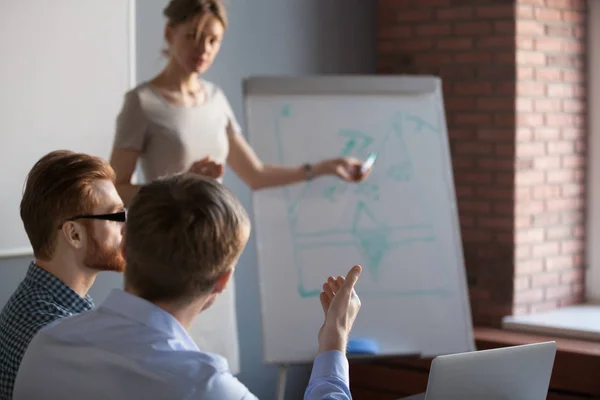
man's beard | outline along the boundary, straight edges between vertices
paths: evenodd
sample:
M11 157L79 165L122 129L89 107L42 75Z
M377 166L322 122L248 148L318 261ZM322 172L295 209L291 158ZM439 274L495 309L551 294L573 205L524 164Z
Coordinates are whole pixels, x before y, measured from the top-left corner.
M119 247L113 248L106 246L102 246L98 241L93 233L93 227L86 224L86 230L90 241L83 261L85 266L93 270L104 271L124 272L126 264L125 260Z

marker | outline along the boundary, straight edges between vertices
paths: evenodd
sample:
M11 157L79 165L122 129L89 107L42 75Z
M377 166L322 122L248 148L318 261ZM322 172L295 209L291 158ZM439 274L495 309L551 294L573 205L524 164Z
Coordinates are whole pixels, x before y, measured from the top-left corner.
M371 153L363 164L361 168L361 172L362 174L366 173L369 169L371 169L374 164L377 157L377 154L375 153Z

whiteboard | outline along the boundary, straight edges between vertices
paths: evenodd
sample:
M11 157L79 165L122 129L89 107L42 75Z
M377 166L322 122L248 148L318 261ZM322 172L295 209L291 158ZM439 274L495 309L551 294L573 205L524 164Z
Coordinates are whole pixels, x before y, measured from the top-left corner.
M371 338L377 341L382 355L417 353L428 356L474 350L470 310L440 80L436 77L332 76L310 77L258 77L247 79L244 84L247 129L250 143L264 162L298 165L337 156L350 156L365 160L372 151L379 154L370 178L359 184L347 184L334 177L323 177L305 183L257 191L253 194L254 231L256 236L260 287L264 360L268 363L300 363L312 361L318 352L317 333L323 321L323 313L317 296L326 277L344 274L356 263L365 268L356 288L363 304L350 338Z
M135 17L134 0L20 0L0 2L0 21L3 33L0 37L0 52L2 56L0 80L0 107L2 114L0 121L0 157L3 167L0 182L3 193L0 206L0 257L7 257L33 254L20 218L19 207L27 173L41 156L56 149L68 149L98 156L108 159L112 145L116 117L122 105L124 93L135 83L135 45L134 25Z

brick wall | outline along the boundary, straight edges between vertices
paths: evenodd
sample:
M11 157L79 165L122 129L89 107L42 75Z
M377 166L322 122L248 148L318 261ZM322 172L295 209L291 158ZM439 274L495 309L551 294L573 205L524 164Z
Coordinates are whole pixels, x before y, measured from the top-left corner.
M467 272L474 320L478 324L497 324L504 315L534 311L580 301L583 288L583 182L585 125L584 110L584 0L378 0L378 71L384 74L433 74L442 77Z
M517 51L516 55L517 97L515 231L515 300L516 312L538 311L578 302L583 299L584 205L585 198L584 173L586 139L585 78L585 0L519 0L516 9Z

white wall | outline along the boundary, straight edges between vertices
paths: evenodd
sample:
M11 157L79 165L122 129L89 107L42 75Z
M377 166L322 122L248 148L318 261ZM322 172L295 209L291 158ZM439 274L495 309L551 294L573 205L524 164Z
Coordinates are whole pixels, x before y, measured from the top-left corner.
M230 25L219 58L206 76L221 86L227 95L239 120L243 123L241 79L251 75L279 74L370 73L375 72L375 0L247 0L229 2ZM255 241L251 238L236 271L238 319L240 332L241 360L242 373L238 376L260 398L273 398L277 374L276 368L262 365L262 348ZM168 0L137 0L137 65L138 81L147 79L160 70L163 27L162 9ZM0 259L0 305L4 304L23 276L29 258ZM293 368L288 379L288 398L301 398L309 372L309 368ZM99 303L107 291L119 278L112 274L105 273L100 275L91 293ZM224 182L235 191L247 209L251 210L251 198L249 190L232 174L228 174Z
M600 302L600 245L600 202L600 115L597 111L600 105L600 0L589 0L588 25L588 41L589 55L588 64L588 124L588 148L587 205L587 230L586 263L588 268L586 275L586 297L588 301Z

